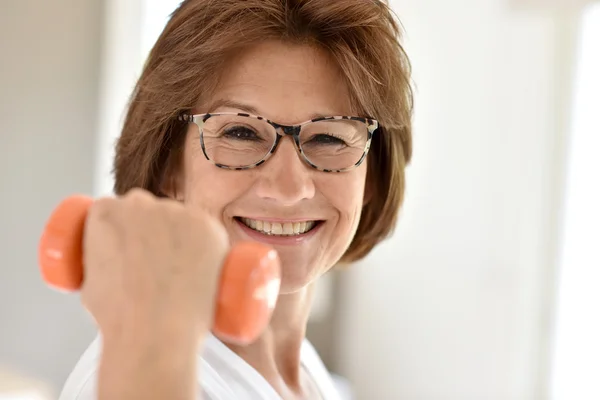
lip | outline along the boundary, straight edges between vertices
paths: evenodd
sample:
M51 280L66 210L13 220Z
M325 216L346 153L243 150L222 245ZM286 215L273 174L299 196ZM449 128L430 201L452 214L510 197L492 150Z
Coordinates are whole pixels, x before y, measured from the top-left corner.
M303 234L291 236L274 236L263 234L250 228L235 217L234 221L240 228L245 235L250 237L252 240L273 245L299 245L305 243L317 234L321 229L324 221L320 221L317 226L308 232ZM286 220L288 223L290 220Z
M322 218L299 218L295 219L273 218L267 218L247 216L239 216L235 218L245 218L260 221L274 223L272 222L279 223L299 223L303 222L320 221L318 222L325 220Z

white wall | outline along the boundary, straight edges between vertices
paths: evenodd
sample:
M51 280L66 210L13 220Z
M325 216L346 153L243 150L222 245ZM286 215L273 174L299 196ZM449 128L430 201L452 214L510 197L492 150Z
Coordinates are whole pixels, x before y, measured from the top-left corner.
M74 192L92 193L93 186L98 97L98 83L101 46L102 0L61 0L47 1L25 0L2 0L0 18L0 240L0 364L11 366L25 374L46 380L57 387L62 385L67 373L93 336L93 325L81 307L77 296L66 296L50 290L40 280L37 262L37 245L45 220L53 208L63 197Z
M417 89L414 161L408 172L408 193L401 220L395 236L344 276L341 302L337 369L354 383L358 399L463 400L547 399L547 355L558 236L558 222L562 201L565 130L569 116L573 18L565 8L559 14L533 8L512 8L515 2L499 0L397 0L392 2L408 33L408 50L414 64Z

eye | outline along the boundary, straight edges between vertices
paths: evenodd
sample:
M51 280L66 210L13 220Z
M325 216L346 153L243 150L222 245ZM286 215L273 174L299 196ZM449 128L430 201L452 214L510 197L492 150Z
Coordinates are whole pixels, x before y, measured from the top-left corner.
M344 145L346 144L345 140L331 133L323 133L319 134L316 134L312 136L309 142L317 144L325 144Z
M225 128L222 132L222 137L236 140L259 141L263 139L252 129L248 127L244 126L233 126Z

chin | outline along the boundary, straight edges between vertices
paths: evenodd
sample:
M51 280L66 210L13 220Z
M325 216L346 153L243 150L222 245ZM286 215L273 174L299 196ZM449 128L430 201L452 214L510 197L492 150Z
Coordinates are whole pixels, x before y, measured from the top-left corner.
M282 260L282 270L280 290L280 294L285 295L296 293L301 291L309 286L317 280L320 275L316 270L308 269L308 270L297 262L285 263L285 260Z

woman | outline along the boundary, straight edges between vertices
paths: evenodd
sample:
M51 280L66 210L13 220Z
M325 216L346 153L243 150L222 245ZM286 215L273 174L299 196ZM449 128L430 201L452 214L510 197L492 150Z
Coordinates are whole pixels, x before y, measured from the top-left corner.
M175 12L154 47L132 97L115 156L116 199L100 199L91 209L86 229L86 277L81 300L97 321L102 339L88 348L66 383L61 399L193 399L201 394L204 399L337 399L331 380L305 336L314 282L336 264L353 262L365 256L393 230L404 192L404 169L411 156L411 124L412 100L409 63L398 41L399 27L387 5L379 0L185 0ZM248 239L264 242L276 248L282 263L282 280L278 302L268 327L254 343L243 347L221 342L210 333L218 269L230 245Z

